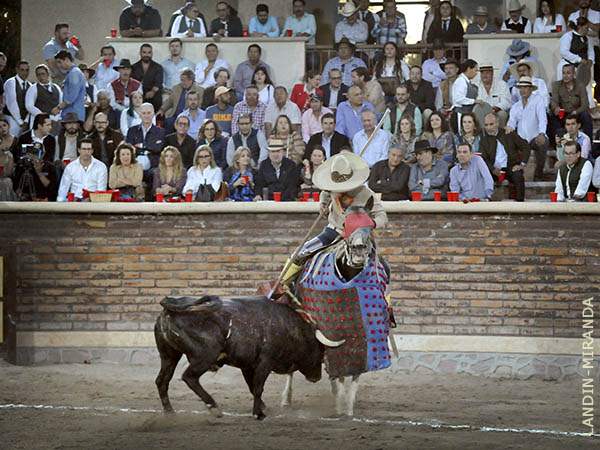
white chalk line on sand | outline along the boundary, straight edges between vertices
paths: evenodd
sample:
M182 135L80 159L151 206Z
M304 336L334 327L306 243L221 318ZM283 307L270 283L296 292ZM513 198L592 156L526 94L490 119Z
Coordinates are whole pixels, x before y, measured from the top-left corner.
M410 426L423 426L435 429L470 430L470 431L493 432L523 433L549 435L572 437L587 437L600 438L600 434L588 434L579 432L563 431L543 429L513 428L506 428L486 426L477 426L465 424L461 425L457 425L447 424L434 419L427 422L407 420L385 420L362 418L353 418L351 420L357 423ZM30 409L53 410L90 411L103 412L108 413L112 412L133 413L162 413L164 410L156 409L139 409L129 408L107 407L69 406L11 404L0 404L0 409ZM223 416L236 417L252 417L252 414L246 413L240 413L222 412ZM176 413L208 414L208 411L190 410L177 410ZM348 419L335 417L330 418L326 417L318 417L322 421L340 421ZM271 418L284 418L290 416L280 415L276 415ZM308 416L300 417L302 419L308 419Z

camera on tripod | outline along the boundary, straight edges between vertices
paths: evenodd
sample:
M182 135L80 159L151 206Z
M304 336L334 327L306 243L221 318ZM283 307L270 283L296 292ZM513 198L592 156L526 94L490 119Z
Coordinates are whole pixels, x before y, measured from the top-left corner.
M24 170L34 170L34 161L37 159L41 159L43 152L42 146L38 142L33 144L23 144L21 147L21 153L17 162L17 166L22 168Z

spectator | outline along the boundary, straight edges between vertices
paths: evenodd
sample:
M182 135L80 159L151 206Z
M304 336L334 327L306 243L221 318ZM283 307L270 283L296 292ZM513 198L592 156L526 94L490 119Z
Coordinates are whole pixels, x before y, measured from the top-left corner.
M161 194L168 198L177 196L181 197L183 194L182 192L187 180L187 171L182 162L181 154L177 148L173 146L167 145L161 152L158 168L154 171L153 176L152 195ZM193 154L190 160L193 161Z
M499 118L495 114L491 113L486 115L484 124L486 132L481 138L479 148L483 158L487 165L490 172L496 181L503 172L507 180L515 186L516 192L516 201L520 202L524 201L525 195L524 169L529 159L530 153L530 149L529 144L514 132L506 133L501 129Z
M444 42L440 39L435 39L432 46L433 57L424 61L422 65L422 78L431 83L435 90L437 89L442 81L446 79L447 77L444 71L440 66L448 61L445 55L445 49Z
M335 29L334 41L339 42L344 36L350 41L356 44L362 45L366 44L368 33L368 28L367 24L358 18L358 9L351 0L345 3L345 4L341 15L345 18L336 24Z
M222 68L226 69L228 79L229 81L229 64L223 59L218 59L219 50L216 44L210 42L205 48L205 54L207 59L201 61L196 65L195 74L196 81L205 89L215 85L217 78L217 71Z
M167 32L166 36L171 36L171 30L176 19L181 16L184 16L184 10L186 6L189 2L196 3L196 0L184 0L184 6L178 9L172 13L169 24L167 28ZM204 15L199 11L198 19L204 24L204 28L207 29L206 22Z
M498 32L498 28L494 23L489 21L488 10L486 6L478 6L473 14L474 18L474 22L467 26L466 33L469 34L494 34Z
M152 45L147 44L143 44L140 48L140 60L132 65L131 77L141 82L145 101L153 104L155 110L160 110L162 105L162 97L161 93L163 85L163 67L152 59L153 53Z
M440 0L429 0L429 6L425 12L424 17L422 30L421 43L425 43L428 42L427 37L432 24L436 17L439 16L438 10L439 8Z
M90 83L90 79L94 77L95 71L87 66L88 65L83 63L78 65L78 67L84 75L86 83L85 86L85 91L84 104L86 112L86 118L87 116L87 112L93 103L97 102L97 89L94 84Z
M228 184L230 188L230 199L233 201L252 201L255 195L255 187L256 171L253 166L253 162L251 152L247 147L240 146L234 153L232 159L232 164L225 170L224 179Z
M281 37L287 36L287 31L291 29L292 36L301 37L308 37L307 44L310 45L314 45L316 32L317 30L315 18L312 14L305 13L305 8L306 4L304 0L292 0L293 14L288 16L282 29Z
M231 88L220 86L215 91L216 104L207 108L206 111L205 118L213 120L218 124L223 136L227 137L231 136L231 126L232 122L233 106L227 103L230 98L230 94Z
M419 108L423 116L425 121L435 109L435 92L430 82L426 81L422 79L422 70L420 66L412 66L410 70L410 82L406 84L410 97L410 101Z
M330 113L326 113L321 116L321 123L323 131L312 135L308 142L306 147L305 158L309 157L313 148L320 146L324 148L326 159L340 152L342 148L350 147L350 141L346 136L335 131L336 124L334 114Z
M3 72L5 68L8 61L7 57L6 56L3 52L0 52L0 108L4 108L4 81L1 73Z
M406 115L402 116L396 134L392 135L392 145L401 150L404 158L404 162L408 164L412 164L415 162L416 158L414 150L414 146L417 140L417 136L415 124L410 114Z
M352 84L362 88L365 99L374 106L376 113L381 115L385 110L386 106L383 92L380 84L375 80L371 80L368 70L363 67L358 67L352 71Z
M157 37L162 35L160 14L156 8L145 0L128 0L130 6L124 8L120 14L119 23L120 33L122 37Z
M227 144L227 140L222 137L219 125L213 119L209 119L204 121L204 122L200 128L198 135L198 145L209 145L213 152L215 163L224 170L227 166L226 156Z
M70 163L65 169L61 179L58 191L57 201L66 202L68 193L74 193L75 198L79 199L83 199L83 189L90 192L101 191L105 191L107 186L107 169L104 163L93 158L92 140L88 138L83 138L79 140L77 149L80 156Z
M54 161L56 166L60 169L64 170L69 161L73 161L77 158L78 142L84 135L81 125L81 122L75 113L71 112L64 117L62 121L62 127L57 137L58 148L54 155L55 160Z
M365 152L361 155L370 167L385 158L390 147L390 135L386 130L379 129L371 141ZM366 110L361 113L361 119L363 128L354 135L352 139L353 152L360 155L371 135L375 132L375 128L377 123L377 118L374 112L370 110Z
M569 22L569 26L572 30L564 34L560 39L560 54L561 58L557 68L557 80L562 79L562 67L566 64L571 64L577 67L577 80L587 87L588 95L588 101L591 106L595 104L591 91L591 71L595 56L594 48L590 44L586 35L588 33L589 23L585 17L579 17L576 23Z
M154 118L154 109L151 103L144 103L141 107L141 116L142 120L141 124L131 127L128 131L126 138L126 142L133 145L141 150L147 157L150 163L150 167L154 168L157 166L161 151L164 145L165 131L164 129L153 124ZM146 173L146 179L147 181L150 173Z
M196 140L198 139L198 134L199 130L203 123L205 119L205 111L200 108L199 107L200 98L198 93L194 91L189 91L186 95L186 105L189 107L178 116L187 116L190 120L190 127L188 131L189 136Z
M16 148L18 139L10 134L10 125L7 119L2 115L0 115L0 167L3 167L0 170L0 201L16 201L17 198L13 189L13 185L12 178L14 174L14 161L13 152Z
M6 107L4 112L9 112L5 116L10 125L10 131L12 135L18 136L29 127L29 121L28 112L26 108L26 92L32 85L27 79L29 75L29 62L22 60L17 65L17 74L6 81L3 86L5 93L5 101Z
M408 183L411 167L403 162L403 152L399 147L392 146L388 152L387 159L377 162L371 170L368 183L369 188L374 192L381 194L381 201L395 201L408 200Z
M346 38L342 38L339 42L334 45L338 55L327 62L323 71L321 82L326 85L329 81L329 74L332 69L338 69L342 75L342 83L348 86L352 85L352 70L358 67L366 67L365 62L361 59L353 56L356 49L356 46Z
M309 153L309 158L303 160L300 175L301 184L300 187L302 192L321 192L312 182L312 176L314 173L321 165L326 158L325 149L319 145L314 146Z
M354 3L359 7L358 18L362 21L366 23L368 27L367 40L367 44L371 45L376 43L376 39L371 35L373 29L377 23L379 23L380 19L379 15L373 13L369 11L370 1L368 0L354 0Z
M176 17L170 29L170 35L179 38L198 38L207 36L207 30L204 17L200 17L201 15L197 5L193 2L187 2L183 9L183 14Z
M558 171L555 186L555 192L558 194L557 201L585 201L594 170L590 161L585 158L581 157L581 147L579 143L574 141L569 141L564 146L564 155L566 163Z
M415 150L417 162L411 166L408 184L408 188L411 192L421 192L421 200L434 200L434 191L441 191L442 197L446 197L447 193L449 176L448 165L443 159L434 158L433 155L438 152L437 148L430 145L427 140L420 140L415 145Z
M336 111L339 104L346 100L347 94L349 87L342 83L342 75L340 70L335 68L330 70L329 74L329 83L319 86L323 93L323 104L333 111Z
M410 68L402 59L404 55L402 51L392 42L387 42L383 48L383 58L379 58L375 66L375 77L382 88L386 101L395 95L395 90L399 85L404 83L409 80L409 76Z
M163 88L162 92L170 95L172 92L173 86L177 84L180 80L180 74L182 70L188 68L193 70L195 67L194 63L182 56L182 52L183 42L177 37L169 40L169 47L170 57L161 63L163 70Z
M92 141L93 156L104 163L109 168L114 158L115 151L118 145L123 139L123 135L117 130L110 128L108 118L105 113L99 112L95 114L93 123L95 128L89 136Z
M283 115L277 118L275 126L269 138L275 138L283 142L285 149L284 156L290 159L300 166L303 159L305 148L301 133L293 130L290 119L287 116Z
M451 59L440 65L446 77L440 84L437 90L435 100L435 106L436 110L441 112L445 116L449 115L453 104L452 95L452 88L459 74L459 66L456 60Z
M286 147L285 142L280 139L274 138L270 138L268 144L268 158L261 163L255 179L255 192L257 193L253 200L272 200L274 191L281 193L281 201L292 201L296 199L299 182L299 168L294 162L284 156ZM268 198L263 199L262 194L265 187L268 191Z
M259 164L268 157L268 145L263 133L257 130L252 127L252 120L248 114L241 114L238 119L239 131L233 134L231 138L228 140L227 149L227 164L231 166L232 162L233 156L237 148L242 146L250 149L253 161L255 166Z
M110 83L107 89L111 99L110 106L119 111L129 108L129 97L133 91L137 91L142 92L142 85L138 80L131 78L132 67L129 59L123 58L119 64L114 67L115 70L119 72L119 77Z
M501 27L501 31L511 31L515 33L532 33L532 23L527 18L522 16L522 11L525 6L521 6L518 0L510 0L508 8L510 17L503 22Z
M456 17L456 13L450 1L444 0L439 3L439 9L429 29L427 37L427 42L432 43L434 39L438 38L446 42L457 43L463 41L464 30L462 24Z
M468 112L461 115L460 122L460 131L454 136L456 149L461 143L467 143L470 145L472 152L479 153L479 147L481 136L481 127L475 115L471 112Z
M535 61L539 68L539 64L536 58L531 56L530 49L530 44L520 39L514 39L509 47L508 47L506 52L509 58L504 64L499 75L508 85L510 89L517 83L517 79L511 76L509 68L514 63L522 61Z
M482 200L491 200L494 190L494 181L487 166L482 157L473 154L469 143L461 143L457 148L457 157L458 163L450 171L450 191L459 193L459 199L465 201L471 201L475 199Z
M95 79L95 84L98 90L103 90L107 89L111 82L120 77L115 68L120 64L120 60L115 59L116 53L115 48L111 45L104 45L101 49L100 54L100 58L93 63L90 68L96 70Z
M380 20L374 27L371 33L372 36L376 38L377 44L382 45L388 42L392 42L398 45L404 44L407 33L406 20L404 14L397 10L395 0L384 0L383 5L383 10L378 13Z
M531 95L533 91L537 88L529 77L522 77L516 87L520 89L522 100L516 103L511 107L508 124L505 130L509 133L516 130L518 134L530 144L532 150L536 151L536 167L534 177L534 181L543 181L543 174L548 144L548 140L546 136L547 118L542 98L538 96Z
M567 142L574 141L580 145L581 151L581 158L588 159L593 163L591 148L591 140L586 134L581 132L581 121L579 115L573 114L566 118L565 123L566 132L564 136L556 136L557 161L556 168L560 167L565 164L564 151L565 151L564 147Z
M269 14L269 7L265 4L258 4L256 7L256 15L250 19L249 28L249 36L254 37L270 37L274 38L279 36L279 27L276 18Z
M348 92L348 100L339 105L336 115L336 120L337 122L335 130L344 135L351 140L358 131L362 129L361 115L364 110L369 109L375 112L375 108L369 103L364 100L363 91L357 86L351 86Z
M135 148L131 145L125 142L121 142L115 151L113 164L110 166L109 175L109 181L108 185L111 189L119 191L122 198L132 198L138 201L144 201L144 189L142 185L143 173L142 165L136 161L135 154Z
M162 154L161 152L161 157L167 147L177 148L178 154L184 169L187 171L193 164L193 157L197 146L196 141L187 134L190 127L190 119L186 116L178 116L174 124L175 132L166 136L165 139L165 147Z
M521 61L510 66L509 70L514 78L529 77L531 78L533 83L537 88L533 95L540 96L542 99L545 107L548 108L550 103L550 97L546 83L542 78L537 77L538 73L538 65L533 61ZM521 100L519 90L518 88L514 87L512 89L512 102L513 104Z
M222 181L222 171L216 164L211 148L207 145L202 145L197 148L194 157L194 164L187 172L187 179L183 191L185 193L192 193L196 201L212 201L216 193L220 190ZM205 199L205 190L209 191L210 200Z
M453 113L452 120L456 114L457 123L461 123L460 116L467 112L472 112L475 105L483 105L484 101L478 98L478 87L472 81L478 73L478 63L472 59L468 59L461 64L461 73L455 82L452 87L452 98L453 102L452 107ZM460 133L461 129L457 126L452 128Z
M450 131L446 120L444 116L438 112L434 112L425 122L425 131L422 135L421 138L428 141L430 146L437 148L439 152L438 157L444 159L447 164L452 164L454 159L454 136Z
M116 130L120 128L120 123L121 111L112 108L110 104L111 99L108 90L99 90L97 93L97 102L92 104L88 110L86 119L83 126L84 130L89 133L93 128L93 121L95 116L98 112L102 112L108 117L109 127Z
M48 67L44 64L40 64L35 69L35 74L38 81L27 90L25 97L25 104L26 108L29 113L29 121L32 123L37 114L44 113L49 114L53 124L53 129L57 131L57 125L61 118L59 113L58 106L63 100L63 95L62 91L58 85L49 81L50 73Z
M192 69L186 68L181 71L180 76L180 83L174 85L171 94L164 103L158 112L157 115L165 117L165 128L169 131L171 131L176 118L186 109L186 105L187 95L191 92L196 92L201 99L203 95L203 88L193 80L195 76Z
M293 86L292 92L290 97L290 101L296 104L302 114L303 113L310 108L310 99L313 94L323 94L323 90L318 87L321 85L322 76L316 71L310 70L305 73L303 79L303 83L297 84Z
M321 119L324 114L333 113L330 109L323 107L323 102L321 94L312 94L310 101L311 108L303 113L302 118L302 136L305 143L308 143L311 136L317 133L322 132Z
M265 135L268 136L271 134L272 128L277 118L281 115L285 115L291 120L293 131L299 131L302 120L302 116L297 105L288 99L288 94L286 88L282 86L275 87L274 97L274 101L267 106L265 114Z
M246 88L246 91L243 100L235 105L232 118L232 133L234 134L238 132L238 120L241 115L246 114L252 118L252 126L259 131L264 132L264 123L265 119L266 105L258 100L259 94L256 86L251 85Z
M129 103L129 107L121 112L120 125L120 129L123 136L126 136L129 129L130 128L141 123L141 105L144 103L143 94L135 90L130 96Z
M0 152L9 153L10 155L10 161L14 162L15 158L20 155L21 147L18 146L19 138L10 134L10 125L7 118L2 114L0 114ZM8 164L0 164L5 166L4 172L5 174L10 172L12 177L12 169L8 171ZM25 132L22 136L29 135L30 140L34 129L33 126L30 132ZM51 150L54 151L54 145Z
M551 113L549 114L550 122L549 127L552 141L556 130L562 126L564 119L560 119L560 109L564 110L566 116L573 114L578 114L581 121L583 131L592 139L592 118L589 111L589 106L588 99L584 85L577 81L575 77L576 67L570 64L562 67L562 80L556 81L552 83L552 98L550 106Z
M474 112L480 122L483 122L485 116L494 111L500 122L500 126L504 127L508 119L508 112L512 104L510 92L507 84L502 80L494 77L494 66L490 63L483 63L479 66L480 80L477 86L478 90L477 99L483 100L483 103L474 107Z
M402 117L406 116L410 117L415 129L416 135L421 135L423 122L420 110L413 104L409 102L409 95L407 85L401 85L396 88L396 104L391 104L387 107L390 109L390 114L386 118L383 125L383 129L387 131L393 136L398 130L398 125Z
M239 64L236 68L234 79L234 87L239 98L242 99L245 89L251 84L255 71L258 66L263 66L266 70L270 78L271 76L271 69L269 65L260 60L262 50L260 46L256 44L251 44L248 48L247 55L249 59Z
M215 84L205 89L202 107L204 110L217 103L216 96L216 91L221 87L230 89L229 90L225 100L227 104L233 107L238 101L236 92L231 88L228 87L230 76L229 70L225 68L219 68L214 73Z
M86 57L80 41L75 35L70 38L69 25L65 23L60 23L55 26L54 36L43 46L43 56L46 63L49 68L54 81L61 84L64 79L66 74L66 70L60 67L55 59L56 54L62 51L67 51L71 56L71 60L79 59L82 60Z
M546 33L557 32L557 26L561 26L566 32L566 24L563 15L555 12L554 4L552 0L543 0L539 2L537 16L534 22L533 29L533 33Z
M50 163L54 163L57 147L56 136L51 134L52 124L49 114L43 113L37 115L33 122L32 129L24 132L18 137L13 137L10 133L3 130L1 147L4 151L11 150L14 161L18 161L22 155L23 146L33 145L42 150L46 161ZM4 129L4 123L9 123L5 116L1 116L0 128Z
M273 83L264 67L258 66L255 70L251 80L251 84L257 87L259 94L259 101L267 105L273 102L274 88Z
M225 1L221 1L216 4L216 9L217 17L211 23L209 34L212 35L215 41L219 41L223 37L242 37L242 25L236 10Z

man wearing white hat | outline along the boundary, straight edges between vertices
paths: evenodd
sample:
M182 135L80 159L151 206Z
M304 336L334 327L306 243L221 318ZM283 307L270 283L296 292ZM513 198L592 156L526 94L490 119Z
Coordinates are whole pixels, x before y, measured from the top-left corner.
M494 77L494 68L492 63L483 62L479 67L480 79L477 85L478 89L477 98L483 101L484 105L477 105L473 111L477 117L480 124L484 123L484 117L489 113L494 112L498 118L501 126L504 127L508 119L508 112L513 104L508 86L503 80Z
M486 6L478 6L473 14L474 16L474 22L468 25L466 31L467 34L490 34L497 33L498 29L496 25L488 20L489 18L488 10Z
M515 33L532 33L532 22L521 14L524 7L519 2L518 0L510 0L509 7L509 13L510 17L503 22L501 29L501 31L511 31Z
M550 103L550 95L545 81L537 76L539 71L537 63L534 61L521 61L512 64L509 68L510 73L515 79L519 79L522 77L531 77L533 84L538 88L534 91L533 95L541 96L544 102L545 107L548 108ZM512 103L519 102L521 98L519 89L516 86L511 89Z
M368 25L363 21L358 18L359 12L359 8L351 1L345 2L345 4L341 15L345 18L335 26L335 43L339 42L344 36L353 43L361 45L366 43L368 36Z

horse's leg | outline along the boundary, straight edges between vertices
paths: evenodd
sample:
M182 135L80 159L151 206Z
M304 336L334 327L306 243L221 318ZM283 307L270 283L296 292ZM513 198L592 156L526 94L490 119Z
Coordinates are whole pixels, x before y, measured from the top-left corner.
M166 341L161 332L156 332L155 334L157 346L161 361L161 368L155 381L164 411L169 413L174 412L168 395L168 390L169 384L178 363L182 355L182 353L171 347Z
M286 383L284 389L282 393L281 407L286 407L291 406L292 400L292 391L293 373L286 375Z
M242 369L242 373L247 384L251 394L253 394L254 386L254 370L252 369ZM261 406L264 410L265 406L264 402L261 402Z
M333 377L330 379L331 383L332 393L335 399L336 403L336 412L339 414L343 414L344 404L345 391L344 384L344 377Z
M360 375L353 375L350 386L348 391L347 402L347 407L346 414L349 416L353 416L353 409L359 384L359 379Z
M184 372L182 376L183 381L187 384L189 388L195 392L203 401L207 406L210 412L216 416L220 417L221 414L215 401L203 388L199 383L199 379L205 372L209 370L211 366L216 361L216 357L214 360L201 359L197 357L190 359L190 365Z

